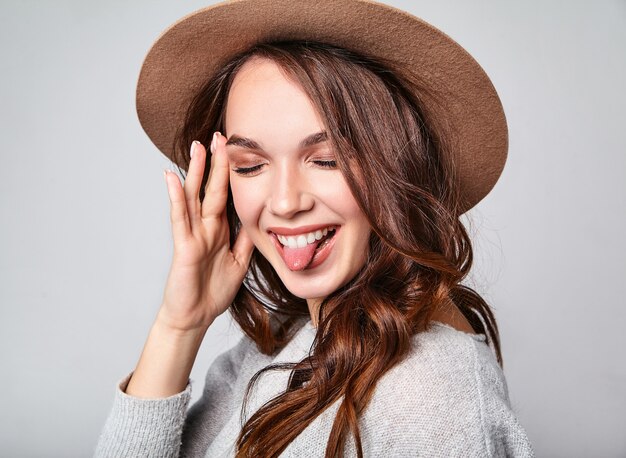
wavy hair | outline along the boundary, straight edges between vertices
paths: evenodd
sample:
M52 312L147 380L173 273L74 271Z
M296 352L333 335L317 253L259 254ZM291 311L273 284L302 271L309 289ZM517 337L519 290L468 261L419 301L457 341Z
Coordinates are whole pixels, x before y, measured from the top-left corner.
M249 383L247 395L262 373L272 370L291 370L287 390L265 404L244 423L237 444L239 456L277 457L323 410L340 401L326 448L325 457L342 456L348 436L352 435L359 458L363 456L358 423L381 377L409 352L412 336L428 329L437 308L455 303L476 332L485 334L494 347L498 362L502 365L499 336L496 321L487 303L472 289L461 284L471 268L473 255L470 239L460 219L462 199L454 166L455 136L438 105L438 96L414 75L387 62L327 44L298 41L285 41L259 44L224 63L214 77L207 81L192 101L175 143L176 161L186 170L190 161L188 144L197 139L207 145L214 130L224 132L224 116L229 89L238 70L251 58L268 58L278 65L287 77L300 84L322 117L339 168L372 229L367 260L355 277L322 301L315 340L308 357L297 363L272 365L258 372ZM229 310L241 328L266 355L280 350L295 333L299 321L310 314L304 299L291 295L267 260L255 248L248 273ZM232 243L241 226L229 194L227 211ZM207 162L200 199L204 200L204 187L209 173Z

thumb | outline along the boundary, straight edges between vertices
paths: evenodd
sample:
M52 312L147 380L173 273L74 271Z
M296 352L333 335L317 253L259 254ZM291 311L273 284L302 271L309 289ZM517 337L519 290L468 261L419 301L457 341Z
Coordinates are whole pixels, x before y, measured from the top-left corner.
M235 242L232 249L233 255L237 263L245 270L247 270L251 257L254 247L252 240L243 227L241 227L238 234Z

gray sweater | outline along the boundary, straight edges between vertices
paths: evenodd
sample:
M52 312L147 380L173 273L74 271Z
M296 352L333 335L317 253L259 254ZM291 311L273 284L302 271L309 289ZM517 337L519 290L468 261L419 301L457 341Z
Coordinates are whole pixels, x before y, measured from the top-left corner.
M483 335L468 334L436 321L430 329L413 337L411 351L403 362L394 367L379 380L375 393L360 420L360 430L365 457L534 457L530 441L511 408L505 377ZM145 400L124 394L129 375L118 385L112 410L106 422L95 452L96 457L172 457L181 456L232 457L235 453L235 443L244 420L266 402L287 388L288 371L269 371L260 378L250 397L247 416L242 420L241 413L242 399L249 380L256 372L270 363L299 361L307 356L315 335L315 328L308 321L278 354L269 357L259 353L254 343L245 337L234 347L217 358L208 371L202 398L187 411L191 390L190 384L183 392L165 399ZM288 457L323 457L338 402L320 415L292 442L281 456ZM356 456L354 444L350 439L346 447L346 457Z

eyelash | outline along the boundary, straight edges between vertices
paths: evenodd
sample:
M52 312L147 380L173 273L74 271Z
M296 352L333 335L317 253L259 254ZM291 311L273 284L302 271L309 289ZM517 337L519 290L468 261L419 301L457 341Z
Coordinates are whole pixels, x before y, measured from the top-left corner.
M237 168L233 169L237 174L244 175L248 175L253 173L258 170L262 167L262 164L251 167L245 168Z
M249 175L259 170L264 164L260 164L255 166L243 168L241 167L233 169L234 172L241 175ZM326 168L332 169L336 168L336 160L317 160L312 162L321 167Z
M326 168L336 168L336 161L334 160L315 160L317 161L312 161L317 165Z

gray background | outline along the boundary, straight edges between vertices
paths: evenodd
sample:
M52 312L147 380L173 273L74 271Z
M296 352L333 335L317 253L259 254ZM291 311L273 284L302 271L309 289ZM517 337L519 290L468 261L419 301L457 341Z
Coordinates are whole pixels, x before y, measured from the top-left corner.
M110 407L116 381L133 368L160 301L171 254L168 200L161 170L168 165L143 134L134 111L134 88L140 64L151 43L168 24L208 2L192 1L1 1L0 5L0 150L3 158L0 170L0 361L0 456L89 456ZM497 188L471 214L477 261L471 282L493 306L501 331L506 373L513 405L540 456L626 456L626 335L624 325L626 159L626 1L499 1L388 1L426 19L459 41L483 65L501 95L510 126L510 157ZM192 375L197 397L211 359L236 341L238 332L225 316L209 331Z

